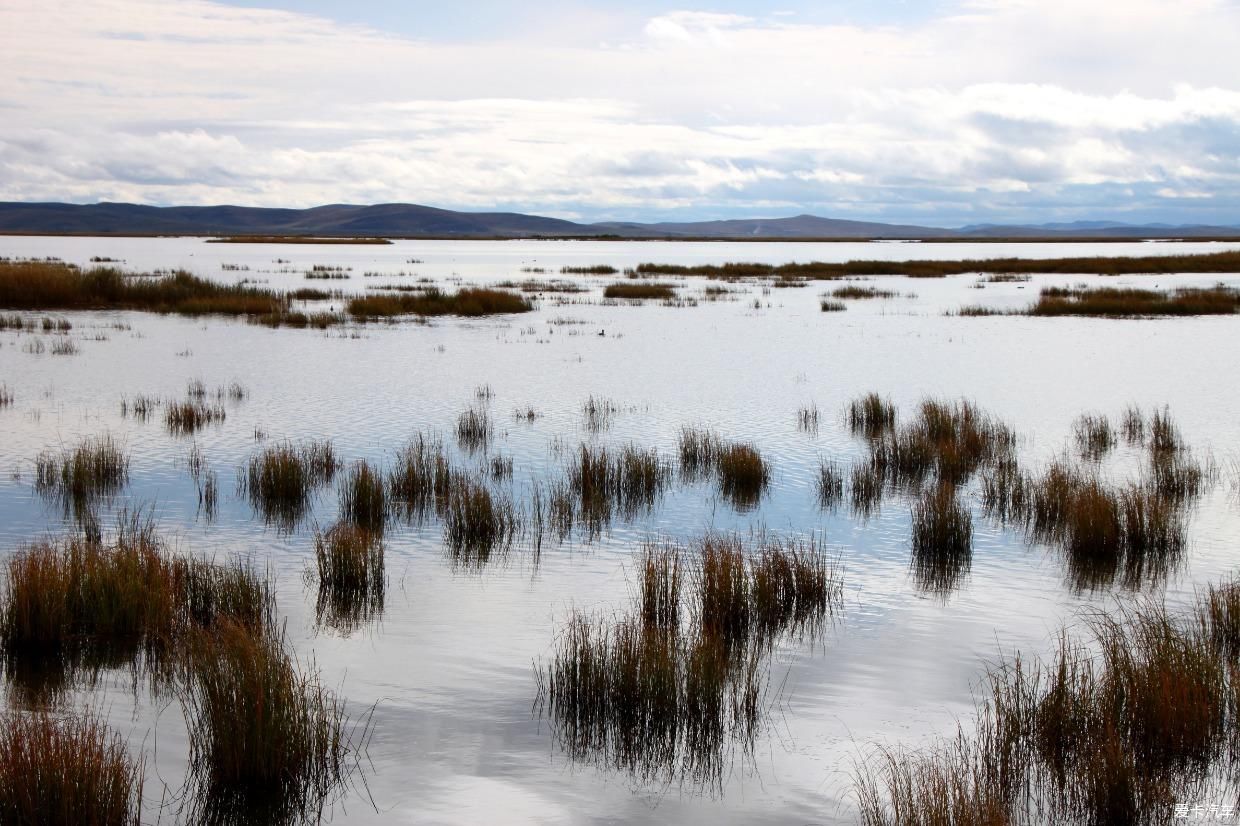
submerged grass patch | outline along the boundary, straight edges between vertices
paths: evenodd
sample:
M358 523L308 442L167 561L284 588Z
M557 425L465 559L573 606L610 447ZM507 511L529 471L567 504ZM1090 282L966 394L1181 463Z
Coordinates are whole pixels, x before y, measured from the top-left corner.
M582 444L569 464L567 476L568 486L576 501L575 511L592 536L597 535L617 513L628 520L638 513L651 510L670 483L671 469L655 449L643 450L631 445L611 451L604 447L595 448Z
M44 712L29 714L0 712L0 822L15 824L80 824L84 826L137 826L141 823L143 763L130 757L121 738L93 716L56 717Z
M679 451L682 478L691 481L707 477L713 477L721 494L736 508L743 510L755 506L765 491L771 476L771 467L755 444L724 441L712 430L686 426L681 429L679 436Z
M398 453L394 466L389 473L387 484L388 498L399 515L408 520L420 520L435 510L447 497L454 473L443 447L442 442L435 438L419 434Z

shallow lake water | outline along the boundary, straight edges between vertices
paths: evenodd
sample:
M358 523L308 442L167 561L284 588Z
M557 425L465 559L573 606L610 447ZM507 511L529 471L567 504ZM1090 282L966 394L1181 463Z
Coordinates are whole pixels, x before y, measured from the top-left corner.
M706 300L706 278L676 279L679 306L602 302L601 289L618 276L559 276L564 266L924 258L1042 257L1187 253L1240 248L1212 243L1003 244L550 242L401 241L385 246L238 245L192 239L48 238L0 237L0 257L114 258L134 272L183 269L226 282L250 280L278 290L311 286L349 292L425 278L447 287L528 279L570 279L590 287L583 293L540 295L534 312L512 316L341 326L325 332L266 328L237 321L112 312L67 312L76 355L33 352L43 333L0 332L0 378L15 400L0 411L0 555L73 527L61 508L35 493L33 460L40 453L108 432L131 456L129 486L100 515L105 531L119 510L145 508L180 550L222 559L243 554L270 568L276 578L278 612L303 666L312 662L357 716L374 709L365 785L336 803L331 818L348 824L520 822L851 823L854 762L876 744L917 744L968 719L985 666L1003 652L1046 653L1063 625L1139 595L1118 586L1074 588L1059 553L983 516L975 484L966 489L974 520L974 551L968 576L948 595L925 593L910 574L910 502L896 495L870 518L818 507L813 484L822 460L849 465L866 454L841 417L847 401L874 390L910 414L922 398L970 399L1017 431L1021 461L1036 467L1071 449L1072 422L1083 412L1105 413L1114 421L1133 402L1150 411L1167 406L1199 457L1212 457L1220 477L1189 513L1189 549L1181 566L1142 589L1178 604L1237 569L1240 384L1229 378L1240 354L1237 317L1136 320L946 315L965 304L1019 309L1047 285L1240 285L1240 276L1035 276L1026 283L980 283L975 274L933 280L886 276L865 283L900 293L892 299L848 301L846 312L821 313L818 302L838 281L775 289L762 282L730 284L722 300ZM811 641L784 640L770 659L765 720L751 757L737 756L720 786L637 780L624 771L569 759L536 707L537 678L571 609L620 614L633 597L633 552L648 538L690 541L712 530L806 538L822 541L843 570L844 600L825 633ZM313 562L313 529L336 521L336 489L322 489L307 520L290 533L265 524L235 487L236 471L267 443L331 438L339 455L389 467L396 451L417 433L439 433L461 464L480 467L490 456L512 457L513 477L498 484L523 503L534 483L554 478L580 443L653 447L672 460L683 425L705 425L728 439L755 442L774 468L770 489L755 508L739 511L707 484L675 484L651 512L613 522L601 536L545 542L537 554L525 542L482 567L454 564L437 521L390 526L386 535L387 597L382 618L347 636L316 627L315 592L302 575ZM147 815L175 796L186 773L186 733L178 702L135 694L125 673L70 701L97 709L147 760ZM181 399L194 379L212 389L239 381L247 398L226 403L227 418L188 437L169 434L158 416L144 422L122 415L122 400L141 395ZM458 414L481 404L497 431L486 455L459 450L454 432ZM218 515L205 519L186 459L196 444L221 482ZM1115 480L1136 475L1140 451L1121 446L1105 467ZM582 405L591 398L616 404L608 427L588 428ZM816 431L799 428L797 411L812 405L821 413ZM345 268L341 280L306 280L313 266Z

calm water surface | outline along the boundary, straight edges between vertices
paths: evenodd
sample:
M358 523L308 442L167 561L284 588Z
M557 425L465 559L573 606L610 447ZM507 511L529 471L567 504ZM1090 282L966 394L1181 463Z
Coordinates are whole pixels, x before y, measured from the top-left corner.
M1088 609L1132 597L1120 589L1074 590L1058 554L982 517L974 488L975 548L970 577L947 598L921 593L909 575L909 502L895 497L869 520L817 508L813 481L821 460L850 464L865 452L840 421L845 402L871 390L890 396L908 413L922 397L969 397L1019 433L1021 459L1036 466L1070 449L1071 423L1079 413L1168 406L1199 456L1213 456L1222 478L1190 515L1190 550L1184 565L1153 589L1177 603L1236 568L1240 520L1234 469L1240 449L1240 384L1229 378L1240 355L1240 321L1233 317L1168 320L960 318L943 314L967 303L1019 308L1050 284L1169 285L1240 283L1240 276L1036 277L1030 282L977 285L978 277L879 280L898 299L849 302L846 313L821 313L818 303L828 281L793 290L738 283L729 299L676 307L601 303L601 287L615 279L568 276L591 287L590 293L540 297L536 311L514 317L341 327L325 333L131 313L71 313L77 356L28 352L38 334L0 333L0 379L16 397L0 418L0 555L69 526L61 509L33 492L33 464L38 453L107 432L122 440L131 457L131 483L110 509L146 507L181 550L223 558L244 554L272 567L280 611L302 663L313 662L358 714L375 705L367 796L352 793L332 815L349 824L521 822L850 823L853 761L875 743L921 743L972 710L972 691L1000 650L1048 651L1059 628ZM559 628L572 608L620 613L632 597L632 554L645 537L691 540L709 529L822 538L845 570L845 602L833 628L815 643L783 642L772 659L768 716L752 761L737 760L721 789L636 782L623 773L570 762L534 709L536 664L549 658ZM313 557L313 527L335 521L337 493L323 490L307 523L291 534L266 526L234 488L235 472L266 442L330 437L342 457L390 464L394 452L418 432L440 433L455 453L454 424L485 383L497 434L489 453L513 458L512 495L522 501L533 483L561 473L569 451L582 442L653 447L673 458L681 425L708 425L727 438L757 442L774 467L774 483L758 508L738 513L708 485L676 485L652 513L614 524L603 537L516 550L481 570L462 570L444 550L440 525L395 526L387 536L388 597L382 620L348 636L315 630L315 594L302 578ZM224 281L254 280L275 289L315 286L352 292L426 277L447 286L558 276L560 266L763 261L1158 254L1239 248L1221 244L900 244L497 242L400 242L387 246L330 247L209 244L199 239L7 238L0 238L0 256L121 259L131 271L183 269ZM101 711L147 758L148 814L177 793L186 770L185 728L178 703L133 696L128 678L119 674L102 689L72 699ZM214 388L237 380L250 391L247 400L227 404L227 420L189 437L171 436L157 416L144 423L120 415L125 396L183 397L190 379ZM222 483L219 515L203 519L185 459L196 442ZM597 434L586 428L581 405L592 395L620 408L610 427ZM1135 475L1141 457L1122 447L1106 467L1115 480ZM314 265L346 267L347 280L308 281L303 273ZM813 404L822 414L816 434L797 429L797 410ZM680 297L703 299L704 278L678 281ZM479 467L486 457L460 454L460 462ZM513 415L530 407L540 415L530 423Z

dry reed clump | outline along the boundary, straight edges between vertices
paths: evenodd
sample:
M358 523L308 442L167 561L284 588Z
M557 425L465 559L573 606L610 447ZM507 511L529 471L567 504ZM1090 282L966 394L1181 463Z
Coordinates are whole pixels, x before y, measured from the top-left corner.
M600 433L610 428L616 415L620 412L619 406L611 400L602 397L596 398L592 394L582 406L583 421L585 429L592 433Z
M820 509L827 510L834 509L843 501L844 491L844 479L842 469L834 462L820 462L818 473L815 479L816 498Z
M14 396L7 384L0 383L0 408L4 408L12 405L14 401Z
M672 285L661 283L629 283L621 282L608 285L604 288L603 294L604 298L613 299L641 300L658 299L666 300L675 298L676 293Z
M304 516L309 506L311 493L318 487L331 481L340 465L330 441L311 441L298 445L285 442L266 448L249 460L246 470L239 477L239 486L254 508L270 523L274 523L287 530L292 530Z
M1130 405L1126 408L1121 420L1120 431L1126 443L1132 446L1144 445L1146 438L1146 424L1144 415L1139 407L1135 405Z
M0 715L0 822L11 824L80 824L84 826L138 826L142 821L143 762L129 757L123 739L92 715L61 717L42 712L30 714L7 712Z
M382 473L363 460L354 463L339 488L341 517L355 527L374 533L382 533L386 523L388 513L385 481Z
M713 477L721 494L738 510L751 509L760 500L770 481L771 467L755 444L726 442L711 430L683 426L679 435L681 477L692 482L707 477Z
M748 755L762 722L765 655L774 636L788 629L816 629L838 599L840 583L818 548L808 543L770 544L753 555L745 554L737 539L715 536L705 538L690 564L687 552L669 544L646 544L638 558L639 587L632 617L596 618L574 611L560 636L550 665L539 668L540 706L551 720L557 739L573 760L587 760L623 769L642 779L682 779L713 786L721 783L731 745Z
M820 302L820 312L842 312L847 310L847 305L842 302L842 301L830 299L822 299Z
M444 451L443 444L439 439L419 434L397 454L395 464L389 474L387 482L387 496L395 512L405 519L412 521L424 519L428 514L439 509L449 493L454 472Z
M831 296L837 299L847 299L851 300L864 299L889 299L897 297L898 293L888 290L882 290L878 288L854 285L847 285L835 289L831 292Z
M110 497L120 492L128 482L129 460L123 449L109 433L99 437L84 438L73 449L62 449L59 453L45 450L36 459L35 489L43 496L56 499L79 515L87 514L98 499Z
M797 418L798 430L815 435L818 431L820 416L818 408L815 404L799 408Z
M876 438L895 427L897 413L895 405L891 401L872 392L849 403L845 411L845 419L851 431L855 434L864 435L869 438Z
M189 672L180 693L190 739L190 780L195 793L189 818L197 822L295 822L318 819L326 802L348 786L367 734L357 743L348 734L343 702L320 684L317 672L300 670L291 660L282 634L258 634L238 624L225 622L193 636Z
M683 555L679 548L669 543L658 544L647 542L642 547L637 561L640 583L638 602L638 612L645 627L673 632L679 629L682 586L685 578Z
M891 824L1030 823L1035 822L1152 824L1172 822L1177 801L1197 799L1204 791L1230 787L1236 776L1236 728L1240 705L1235 688L1240 620L1238 586L1234 581L1207 590L1187 616L1173 619L1159 603L1147 602L1123 610L1118 616L1094 615L1087 619L1088 639L1075 638L1065 632L1049 662L1025 662L1018 655L989 670L989 695L979 703L975 733L943 741L923 752L885 750L875 765L860 765L857 777L861 822L870 826Z
M983 483L983 503L988 512L1012 523L1022 525L1033 540L1057 545L1066 555L1070 577L1075 587L1096 588L1120 578L1126 587L1136 588L1146 581L1165 575L1180 559L1186 543L1181 504L1147 484L1107 485L1098 475L1057 460L1037 477L1023 475L1008 465L994 470Z
M560 269L561 274L592 275L613 275L618 273L617 268L609 265L593 265L591 266L565 266Z
M382 615L386 589L386 578L384 566L384 545L380 534L348 523L340 523L323 533L315 533L316 574L318 589L316 615L320 624L344 633L350 633L371 620Z
M606 447L595 448L582 444L569 466L567 476L569 486L576 500L576 512L593 537L617 514L628 520L640 512L651 510L670 483L671 469L655 449L643 450L631 444L610 453Z
M1077 449L1082 456L1092 461L1098 461L1113 449L1117 441L1115 433L1106 415L1084 414L1076 419L1073 425L1073 434Z
M395 295L369 295L352 298L347 305L347 312L359 321L408 315L429 316L454 315L468 317L477 317L497 314L522 313L532 310L534 306L523 296L503 290L483 288L463 288L453 294L445 293L437 288L431 287L418 292Z
M917 490L928 478L956 485L965 483L979 468L995 466L1011 456L1015 447L1015 434L1006 425L964 400L952 403L928 399L922 402L917 419L869 440L870 454L863 475L868 475L868 480L857 480L890 487Z
M452 477L442 507L442 517L445 542L455 561L468 565L482 565L487 563L493 555L508 550L521 533L522 523L520 514L509 497L491 490L488 486L465 475L457 474Z
M493 434L492 422L486 409L481 407L474 407L462 412L458 418L456 429L457 439L461 447L472 453L488 446Z
M226 410L222 404L209 404L202 401L191 400L179 403L170 403L164 407L165 424L169 432L175 435L191 435L209 424L222 423L226 418Z
M942 482L923 493L913 506L912 517L912 552L910 565L918 587L931 593L946 594L955 589L963 576L969 574L972 558L972 522L968 509L961 504L956 487L949 482Z
M1026 313L1036 316L1094 316L1117 317L1182 316L1234 314L1240 306L1240 291L1220 286L1212 288L1182 288L1169 292L1132 288L1044 288L1035 304Z
M81 674L92 676L101 669L127 664L158 682L167 679L180 662L187 639L194 629L213 626L224 616L258 630L270 626L274 605L269 583L244 562L222 565L198 558L171 556L151 525L132 515L121 518L115 538L106 543L73 537L23 548L8 560L6 588L0 596L0 650L11 673L30 677L32 689L45 677L55 686Z

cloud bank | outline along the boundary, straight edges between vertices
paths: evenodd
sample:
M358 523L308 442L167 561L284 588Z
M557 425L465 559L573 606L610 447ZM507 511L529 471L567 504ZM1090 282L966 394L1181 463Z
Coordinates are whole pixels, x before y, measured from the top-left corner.
M1240 5L1222 0L1095 2L973 0L904 26L800 24L795 16L670 9L598 41L599 21L503 36L423 40L285 11L240 8L202 0L7 0L1 10L0 199L290 206L408 201L465 209L514 209L584 219L813 214L938 224L1090 218L1240 224ZM584 7L571 19L591 22Z

